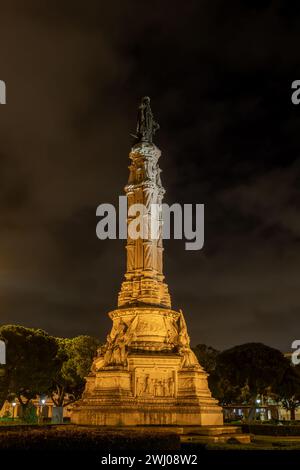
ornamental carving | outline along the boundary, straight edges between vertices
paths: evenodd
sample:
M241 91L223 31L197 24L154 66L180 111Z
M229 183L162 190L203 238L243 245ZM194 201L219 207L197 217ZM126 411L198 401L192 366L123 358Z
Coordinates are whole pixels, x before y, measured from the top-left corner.
M116 365L125 366L127 361L127 346L130 342L134 340L136 336L136 332L137 316L127 325L122 319L117 320L114 324L112 331L107 337L106 343L104 347L101 352L103 355L103 363L102 367L108 366L112 366Z
M175 381L173 376L158 375L151 372L141 375L137 375L135 382L135 395L138 397L175 397Z

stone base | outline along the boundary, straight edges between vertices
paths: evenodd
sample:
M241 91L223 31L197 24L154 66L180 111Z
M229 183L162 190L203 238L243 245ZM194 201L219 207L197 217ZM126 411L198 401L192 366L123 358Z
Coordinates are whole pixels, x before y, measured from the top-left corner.
M111 405L98 405L90 403L81 403L77 406L74 406L72 412L72 423L106 426L143 426L152 425L175 426L188 426L223 425L223 416L220 407L214 404L184 406L175 402L171 403L157 404L150 403L138 404L129 401L126 407L123 400L122 403Z
M246 444L251 443L251 438L250 434L242 433L240 427L227 425L220 426L211 426L193 427L177 428L176 431L180 436L181 443L235 443L233 442Z
M211 395L208 385L207 374L200 365L195 355L190 348L183 313L156 307L118 309L110 313L113 323L112 332L103 351L94 360L91 372L88 377L83 397L73 406L71 418L72 423L107 426L142 426L153 425L190 426L223 425L222 409Z
M134 426L153 425L190 426L223 425L222 409L212 397L207 384L207 375L200 366L194 369L178 370L180 359L175 355L162 355L154 358L150 355L133 355L128 358L128 370L113 368L100 370L87 378L87 385L82 399L73 406L71 419L74 424L86 424L116 426ZM165 390L157 386L165 382ZM148 381L149 387L145 389L146 380Z

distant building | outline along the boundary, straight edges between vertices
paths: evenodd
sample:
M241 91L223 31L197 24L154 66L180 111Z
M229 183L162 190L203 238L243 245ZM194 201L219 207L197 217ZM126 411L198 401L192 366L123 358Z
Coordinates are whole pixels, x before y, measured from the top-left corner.
M51 398L47 397L39 397L36 399L32 400L32 403L36 409L37 415L41 419L47 421L52 419L53 415L53 410L55 406ZM6 400L0 412L0 419L6 416L10 418L22 418L22 409L21 405L17 399L12 402ZM70 413L68 410L68 406L63 407L63 418L70 418Z
M255 415L255 419L260 421L273 420L290 421L290 412L285 409L279 404L271 398L267 397L258 397L256 411ZM249 404L234 404L232 405L227 405L223 406L224 420L228 422L231 421L243 421L247 419L252 408ZM295 420L300 420L300 408L299 406L295 413ZM291 361L292 356L292 352L288 352L283 355Z

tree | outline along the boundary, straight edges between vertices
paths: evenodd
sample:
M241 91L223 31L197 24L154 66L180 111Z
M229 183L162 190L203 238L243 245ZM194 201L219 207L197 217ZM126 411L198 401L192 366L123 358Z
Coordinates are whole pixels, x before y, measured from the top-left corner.
M226 377L222 377L219 373L213 372L210 376L208 381L210 390L214 398L218 399L221 405L242 404L249 400L249 393L247 385L242 387L236 384L234 386Z
M11 395L16 396L25 412L30 400L41 394L47 393L52 384L54 376L57 374L58 365L57 356L58 346L56 340L41 329L26 328L18 325L5 325L0 328L0 336L6 343L6 357L5 374L2 386L2 398Z
M287 368L281 381L275 388L275 392L278 400L283 407L285 409L290 412L290 419L295 421L295 413L296 409L300 406L300 369L299 365L295 366L289 365L291 367Z
M8 394L8 391L9 383L7 375L5 372L4 367L3 366L0 370L0 411L2 408L4 403L7 398Z
M287 370L290 366L289 362L280 351L260 343L248 343L242 345L236 346L219 354L217 358L217 363L215 371L220 380L227 381L234 390L239 393L240 400L244 397L249 401L252 406L249 416L250 420L255 408L257 395L267 395L281 383Z
M60 364L60 368L54 378L51 390L51 395L53 403L58 407L66 406L78 400L81 396L83 392L85 384L85 378L90 371L93 359L95 357L99 344L98 340L89 336L79 336L71 339L67 338L56 338L58 349L57 358ZM66 400L66 395L69 398Z
M215 373L215 369L217 364L217 358L220 353L219 351L212 347L204 344L199 344L192 348L200 364L208 374L208 380L209 388L212 393L212 395L223 403L224 403L228 400L229 396L231 397L234 391L227 380L223 380Z
M219 351L212 347L204 344L199 344L193 348L193 350L200 364L208 374L210 374L214 371L216 366L217 358Z

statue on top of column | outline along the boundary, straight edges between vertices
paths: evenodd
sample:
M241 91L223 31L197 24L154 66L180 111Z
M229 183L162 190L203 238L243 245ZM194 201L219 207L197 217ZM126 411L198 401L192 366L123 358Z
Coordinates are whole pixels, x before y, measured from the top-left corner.
M150 105L150 97L146 96L142 98L141 103L139 107L138 113L136 133L137 134L133 136L137 139L137 142L145 142L152 143L154 134L160 127L158 123L154 120L152 111Z

